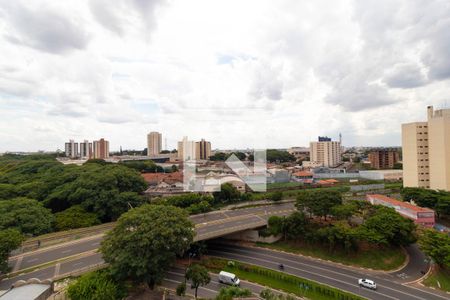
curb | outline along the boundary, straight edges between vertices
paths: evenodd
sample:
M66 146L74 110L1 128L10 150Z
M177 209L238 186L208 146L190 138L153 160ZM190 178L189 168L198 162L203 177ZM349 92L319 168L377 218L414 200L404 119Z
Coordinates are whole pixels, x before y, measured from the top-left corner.
M428 277L429 277L433 270L433 267L430 265L428 270L424 276L420 277L420 278L409 282L403 283L405 285L410 284L419 283L424 280Z
M55 260L51 261L31 267L6 274L5 273L7 279L11 279L17 276L29 273L40 270L44 267L49 267L54 266L58 263L71 261L76 259L93 255L96 253L97 249L89 251L85 252L84 252L70 256Z
M393 272L397 272L398 270L391 271L390 269L389 271L383 270L377 270L369 268L365 268L356 266L348 265L341 263L320 258L301 254L284 251L285 250L274 249L252 245L246 245L247 247L252 248L264 249L276 252L288 254L305 258L312 260L321 262L333 265L335 265L351 270L368 271L379 274L388 274ZM407 260L409 263L409 256L406 252ZM406 266L406 264L399 269L400 270Z
M86 237L79 239L63 243L41 248L37 250L23 253L24 254L20 254L10 257L9 256L9 260L17 259L21 257L24 257L45 252L50 250L62 248L62 247L74 244L91 240L106 235L103 233L92 236Z

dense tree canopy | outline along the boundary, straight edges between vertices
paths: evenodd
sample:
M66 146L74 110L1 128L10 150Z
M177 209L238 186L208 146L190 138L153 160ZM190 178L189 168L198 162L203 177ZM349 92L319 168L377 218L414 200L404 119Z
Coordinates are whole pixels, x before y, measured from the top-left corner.
M360 233L365 235L363 236L372 242L389 245L408 245L416 241L415 231L416 227L413 221L400 215L392 208L382 206L378 206L374 214L365 220L364 224L361 227Z
M9 253L13 250L18 248L21 244L23 240L22 234L16 229L7 229L5 230L0 230L0 275L8 272L9 270L8 261Z
M341 193L337 191L323 190L314 190L310 191L305 191L301 193L297 196L297 201L296 206L299 211L305 212L312 216L326 217L331 214L332 210L334 206L342 204L342 197Z
M145 200L140 194L146 189L147 185L140 174L132 168L119 164L114 164L92 160L81 166L63 164L47 157L36 159L31 156L22 156L18 158L14 156L2 156L0 160L5 167L0 170L0 202L15 200L24 197L37 200L45 207L50 209L54 213L62 212L75 205L81 206L86 212L94 213L99 220L103 222L113 221L130 208L141 205ZM39 234L48 230L27 230L23 233ZM19 218L30 218L29 209L19 211L25 214ZM35 202L31 207L36 210ZM5 202L8 208L11 202ZM51 215L47 220L52 221Z
M295 156L286 151L282 151L274 149L268 149L266 153L266 158L267 162L280 162L278 163L285 162L295 162L296 160Z
M78 228L87 227L99 224L100 222L96 214L87 212L79 205L76 205L69 208L64 211L55 214L55 230L65 230Z
M428 189L420 188L411 188L407 187L402 189L401 193L403 200L408 201L414 201L418 205L422 207L427 207L435 210L435 211L439 218L442 215L450 216L450 192L444 191L437 191Z
M438 265L445 267L450 268L450 236L446 233L440 233L435 230L431 229L427 229L421 234L419 239L419 243L421 250L435 261Z
M87 299L96 300L100 300L109 299L107 300L123 299L127 294L126 287L121 283L116 282L109 273L109 269L84 274L68 286L68 295L71 300L83 300Z
M241 195L239 191L230 183L225 183L221 185L221 187L220 191L212 193L217 204L218 203L227 203L236 201L240 200Z
M171 206L147 204L129 211L120 217L115 228L109 232L102 243L101 250L103 257L110 265L112 274L119 280L130 279L139 283L147 283L151 288L163 279L166 271L174 261L177 254L181 254L187 250L193 239L194 233L193 225L190 221L186 212L179 208Z
M19 230L22 234L37 235L47 233L52 231L54 218L50 211L42 206L38 201L32 199L22 198L15 198L13 199L0 201L0 230L12 228Z

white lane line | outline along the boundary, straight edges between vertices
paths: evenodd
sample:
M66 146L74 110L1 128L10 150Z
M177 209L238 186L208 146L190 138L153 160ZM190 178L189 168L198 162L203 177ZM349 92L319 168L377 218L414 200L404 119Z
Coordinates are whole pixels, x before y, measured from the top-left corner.
M340 282L340 283L351 286L351 287L355 287L355 285L341 280L320 274L315 272L309 271L291 266L285 266L285 268L288 267L305 273L309 273L316 276L326 278L332 281ZM236 254L232 254L230 255L235 255L239 257L249 258L255 260L266 262L268 263L278 265L275 262L267 260L254 257L245 256L245 255ZM391 299L399 300L399 299L382 293L375 291L371 291L373 292ZM291 275L298 277L298 275L292 274ZM420 298L419 299L425 300L427 299ZM320 283L322 284L329 285L325 283L324 283ZM368 290L366 291L370 291L372 290ZM352 292L350 291L350 293L354 293Z
M100 244L100 242L96 242L91 244L93 246L95 246Z
M447 300L450 298L442 296L425 290L414 287L406 284L401 284L409 288L411 288L419 291L422 292L429 294L433 296L436 296L445 300Z
M25 262L29 263L34 262L40 260L37 258L32 258L34 259L30 259Z
M209 291L216 294L219 292L208 288L203 287L199 287L199 290L204 290ZM175 283L179 283L178 284L182 282L170 279L164 278L163 281L167 281Z
M22 256L18 258L14 267L12 271L13 272L17 272L20 268L21 262L22 264L23 256Z
M75 267L81 265L85 264L83 263L85 262L78 262L73 264L70 266Z
M61 252L61 253L65 254L66 253L72 252L72 249L68 249Z
M356 277L338 272L324 268L315 266L314 265L310 265L296 261L290 260L291 259L277 257L259 252L258 254L262 255L262 256L270 258L281 259L287 261L291 263L303 265L304 266L313 268L333 273L338 275L347 277L352 279L355 280L358 278ZM387 289L412 297L423 300L427 300L427 299L395 289L391 288L387 286L383 286L383 288ZM244 250L237 250L235 251L239 251L252 254L252 252ZM242 255L241 256L254 259L258 259L253 257ZM241 255L237 254L235 254L239 256ZM382 279L382 278L377 277L377 278ZM271 262L273 261L269 261L267 262ZM375 292L378 293L380 292Z
M54 277L58 276L60 271L60 268L61 264L59 263L58 262L55 266Z

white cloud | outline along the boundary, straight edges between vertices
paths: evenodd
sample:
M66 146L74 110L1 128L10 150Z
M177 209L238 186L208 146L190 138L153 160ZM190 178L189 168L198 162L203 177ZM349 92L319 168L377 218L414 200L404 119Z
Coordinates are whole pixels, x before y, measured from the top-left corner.
M266 0L240 1L176 0L128 1L82 0L39 0L31 3L22 1L2 1L0 6L0 130L2 138L8 142L1 145L0 150L29 150L61 148L65 140L104 137L111 141L111 148L145 148L145 133L152 130L162 131L172 149L183 135L196 139L204 137L212 141L213 148L266 147L286 147L306 144L318 135L330 135L335 138L342 132L346 145L378 143L388 145L400 145L400 123L425 118L425 108L429 103L439 107L449 102L450 62L450 6L446 0L326 1Z

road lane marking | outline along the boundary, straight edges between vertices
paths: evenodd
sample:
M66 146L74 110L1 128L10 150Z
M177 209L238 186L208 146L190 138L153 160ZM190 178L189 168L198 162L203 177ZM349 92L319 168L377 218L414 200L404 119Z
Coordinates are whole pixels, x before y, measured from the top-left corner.
M39 260L39 258L34 258L32 259L26 260L27 264L28 263L34 262Z
M310 271L291 266L284 266L286 271L286 267L291 268L297 270L301 272L308 273L319 277L323 277L329 279L329 280L339 282L345 285L349 285L350 286L355 287L355 284L353 284L331 277L325 275ZM270 264L279 265L276 262L263 259L259 258L246 256L244 255L228 253L229 254L251 259L266 262ZM366 291L371 291L378 294L386 297L392 299L399 300L399 298L396 298L376 291L368 290ZM290 273L290 274L294 276L299 277L298 275ZM334 287L330 285L325 283L320 283L326 285ZM251 262L243 262L245 263L252 264ZM427 299L420 298L419 299L425 300ZM349 291L350 293L354 293L355 292ZM272 270L278 271L274 268ZM263 267L267 268L268 267L262 266ZM227 254L226 251L225 254ZM222 251L217 251L220 252Z
M306 266L321 270L323 270L337 274L343 276L353 279L357 279L357 277L341 273L335 271L320 267L312 265L310 265L300 262L292 260L286 258L282 258L267 254L265 253L259 252L257 253L265 257L281 259L289 262ZM411 294L391 288L387 286L381 286L384 288L400 293L420 299L424 300L428 299L424 298ZM236 251L240 251L245 253L254 254L254 253L248 250L236 249L234 250ZM429 292L425 291L425 293L440 297L441 298L446 299L448 298L443 298L442 296ZM384 281L385 279L381 278L377 276L372 276ZM405 284L397 283L405 287L409 287L411 286L406 286ZM262 251L266 250L267 251L266 249L259 249ZM285 253L284 254L291 255L293 254ZM253 258L254 257L250 257L246 256L249 258ZM416 290L423 291L419 289L418 289ZM238 255L240 254L235 254Z
M21 262L22 264L23 256L22 256L18 258L14 267L12 271L13 272L17 272L20 268Z
M66 253L72 252L72 249L68 249L61 252L61 253L65 254Z
M60 268L61 264L59 263L58 262L55 266L54 277L58 276L60 271Z
M353 279L357 279L359 278L353 276L341 273L328 269L312 265L310 265L300 262L285 258L278 257L260 252L259 253L257 253L261 255L270 258L274 258L279 259L290 262L295 264L299 264L305 266L321 270L326 271L343 276ZM422 300L426 300L428 299L424 298L411 294L398 290L391 288L387 286L382 287L393 291L396 292L417 298ZM234 251L239 251L252 254L252 252L247 250L238 249ZM257 258L236 254L236 255L254 259L258 259ZM385 280L384 279L377 276L372 276L381 280ZM405 285L398 283L399 285L407 287ZM285 253L285 254L290 255L292 254ZM263 251L266 249L260 249ZM431 294L433 293L428 293Z

